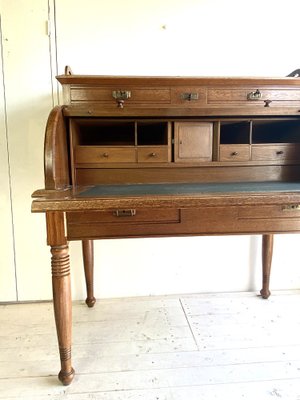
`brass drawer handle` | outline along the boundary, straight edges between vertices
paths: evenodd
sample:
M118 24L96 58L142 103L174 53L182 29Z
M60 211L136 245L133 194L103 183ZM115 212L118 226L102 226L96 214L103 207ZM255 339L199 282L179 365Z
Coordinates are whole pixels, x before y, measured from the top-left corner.
M254 100L260 100L262 96L262 95L258 88L254 93L254 91L247 94L247 100L253 101Z
M116 99L118 109L119 108L124 108L124 100L131 98L131 91L125 90L118 90L116 91L112 91L112 97Z
M196 100L200 99L199 98L199 94L197 93L182 93L180 96L181 99L189 101Z
M290 205L285 205L282 207L282 211L291 211L300 210L300 204L288 204Z
M125 90L115 90L117 91L112 91L112 96L117 100L126 100L130 98L131 96L131 91Z
M117 217L132 217L136 215L136 210L134 209L120 209L122 210L117 210L113 211L113 215Z

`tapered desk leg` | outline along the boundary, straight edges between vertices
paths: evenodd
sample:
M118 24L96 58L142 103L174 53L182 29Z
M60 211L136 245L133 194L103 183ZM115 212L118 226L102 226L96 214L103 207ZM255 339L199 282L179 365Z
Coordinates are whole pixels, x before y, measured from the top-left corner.
M70 265L68 247L65 235L64 220L64 215L60 212L48 212L46 217L47 223L47 235L48 243L51 247L51 252L52 256L51 260L52 274L53 299L54 311L57 333L61 365L61 369L58 376L60 381L65 385L69 385L72 381L75 373L71 363L72 317L72 302L71 293L70 270Z
M269 297L271 293L269 289L270 277L273 249L273 235L271 234L266 234L268 235L263 235L262 240L262 262L263 278L262 280L263 286L260 292L263 298L266 299Z
M86 283L87 294L86 303L89 307L93 307L96 301L95 297L94 296L94 255L93 240L83 240L82 243L83 259L85 275Z

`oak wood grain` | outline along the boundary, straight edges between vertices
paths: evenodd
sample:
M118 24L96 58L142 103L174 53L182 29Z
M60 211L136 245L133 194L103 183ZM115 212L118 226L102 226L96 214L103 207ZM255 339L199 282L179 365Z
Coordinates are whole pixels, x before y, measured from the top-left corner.
M293 189L284 192L277 190L246 192L235 191L164 194L110 194L81 197L80 193L94 185L105 184L194 183L255 182L299 182L300 172L299 141L300 133L300 80L296 78L143 77L73 75L69 66L63 75L56 77L63 87L65 105L56 107L50 113L46 128L44 153L45 163L45 188L33 193L32 212L46 212L47 242L51 247L53 298L61 364L59 378L63 384L69 384L74 376L71 360L71 302L70 265L67 240L82 240L82 245L87 291L87 305L92 307L95 302L93 291L93 240L106 238L241 234L263 234L262 255L263 279L262 298L270 296L269 286L274 233L300 232L300 193Z

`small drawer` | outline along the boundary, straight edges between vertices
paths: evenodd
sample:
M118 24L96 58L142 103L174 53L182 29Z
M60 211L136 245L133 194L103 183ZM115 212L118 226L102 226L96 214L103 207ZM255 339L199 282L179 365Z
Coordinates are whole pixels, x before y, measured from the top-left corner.
M145 146L147 147L142 147L138 148L138 162L154 163L157 162L168 162L170 161L169 156L169 150L168 146L150 146L152 147Z
M286 219L287 218L295 218L300 219L300 204L283 204L281 205L270 205L257 207L253 208L249 207L239 207L238 217L248 219L259 219L266 218L270 219L275 218L275 219L280 218Z
M252 105L263 103L266 100L270 100L273 102L289 102L300 101L300 89L291 89L283 90L268 88L264 89L260 89L256 87L251 88L231 89L208 89L208 104L239 103L243 102Z
M235 144L233 145L220 145L220 150L219 161L240 161L238 162L245 161L249 161L250 159L250 145L239 144Z
M274 161L295 160L300 160L300 144L260 144L252 145L252 161Z
M283 205L278 205L246 207L243 206L238 208L238 224L239 228L244 230L244 232L250 232L252 231L256 233L260 232L265 233L270 232L274 233L285 232L299 232L300 228L300 204L281 204Z
M74 87L71 88L70 98L71 96L71 103L84 102L97 102L111 104L116 104L116 100L115 96L119 93L119 94L124 93L124 100L125 104L146 103L170 103L171 98L169 88L142 88L120 87L122 88L112 86L110 87L93 87L88 88Z
M75 151L75 164L84 163L113 163L132 162L136 162L136 154L135 147L113 147L91 146L76 146Z
M181 87L177 88L177 87L171 89L171 103L174 104L179 104L191 106L205 105L206 103L206 89L198 87Z

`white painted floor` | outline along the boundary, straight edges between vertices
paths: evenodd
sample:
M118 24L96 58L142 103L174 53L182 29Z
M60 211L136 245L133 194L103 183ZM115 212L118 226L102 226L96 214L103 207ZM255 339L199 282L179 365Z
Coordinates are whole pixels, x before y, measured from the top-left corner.
M69 399L74 400L230 400L300 399L300 291L273 293L269 300L263 300L254 293L191 295L103 300L97 302L94 309L88 309L84 303L73 303L73 365L77 373L71 386L63 387L58 381L56 375L60 371L52 307L50 303L10 305L0 305L0 399L47 400Z

